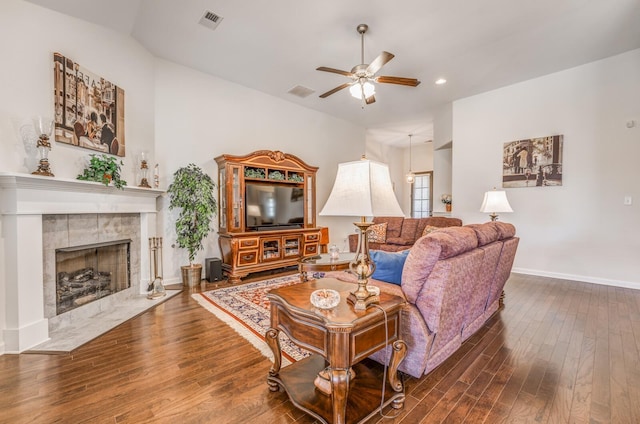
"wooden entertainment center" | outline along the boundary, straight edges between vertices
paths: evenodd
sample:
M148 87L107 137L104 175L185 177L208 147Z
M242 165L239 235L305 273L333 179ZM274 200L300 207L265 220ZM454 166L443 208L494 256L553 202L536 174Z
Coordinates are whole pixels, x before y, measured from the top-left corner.
M322 229L316 227L315 182L317 167L310 166L296 156L278 151L261 150L244 156L224 155L214 158L218 165L219 206L219 243L223 261L222 268L228 275L230 283L237 283L250 273L297 265L302 257L318 255Z

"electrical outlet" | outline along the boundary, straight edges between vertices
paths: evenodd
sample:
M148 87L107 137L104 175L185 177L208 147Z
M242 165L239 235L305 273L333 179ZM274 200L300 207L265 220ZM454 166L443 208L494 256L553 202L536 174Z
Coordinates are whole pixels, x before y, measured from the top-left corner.
M632 197L630 196L625 196L624 199L623 204L629 206L627 205L632 205Z

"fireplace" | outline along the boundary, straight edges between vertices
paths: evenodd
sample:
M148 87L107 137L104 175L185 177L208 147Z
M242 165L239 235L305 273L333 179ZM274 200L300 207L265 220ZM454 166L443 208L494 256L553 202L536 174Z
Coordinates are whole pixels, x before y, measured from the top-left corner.
M126 289L130 287L130 247L131 241L130 239L55 249L56 275L56 315L62 314L78 307Z
M99 214L51 214L42 216L44 307L44 315L48 320L49 331L56 331L67 326L76 324L98 313L110 310L141 291L141 231L140 214Z
M145 298L149 275L148 250L146 240L156 232L157 199L164 191L130 186L120 190L97 183L61 178L51 178L26 174L0 172L0 231L3 235L0 251L0 309L5 313L0 315L0 353L20 353L48 340L50 333L66 328L75 328L81 333L84 322L102 312L111 311L132 299ZM58 315L56 306L57 286L56 250L130 239L129 277L126 283L119 283L121 290L74 308ZM107 272L97 265L97 272ZM85 296L79 303L91 299ZM72 270L60 269L65 273Z

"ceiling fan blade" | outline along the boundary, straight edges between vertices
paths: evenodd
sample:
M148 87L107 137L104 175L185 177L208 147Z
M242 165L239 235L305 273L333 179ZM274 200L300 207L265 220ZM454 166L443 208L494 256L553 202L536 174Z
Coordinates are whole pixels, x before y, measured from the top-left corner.
M379 76L375 78L375 82L381 83L385 83L402 85L415 87L419 85L420 81L414 78L409 78L390 76Z
M374 103L376 100L374 95L371 95L365 99L365 103L368 105Z
M315 70L321 71L334 73L350 77L353 77L354 75L353 73L337 69L326 67L319 67Z
M375 58L367 68L366 71L369 75L373 75L377 72L389 61L394 58L394 54L384 51Z
M349 86L353 84L351 83L345 83L329 91L324 93L319 96L321 98L325 98Z

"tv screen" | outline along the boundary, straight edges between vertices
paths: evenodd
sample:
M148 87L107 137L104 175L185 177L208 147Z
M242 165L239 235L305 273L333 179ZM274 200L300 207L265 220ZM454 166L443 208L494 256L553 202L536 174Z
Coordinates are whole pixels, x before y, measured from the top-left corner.
M303 189L298 187L273 184L269 183L245 182L245 216L246 228L256 230L273 228L274 227L283 227L302 228L304 225L304 208Z

